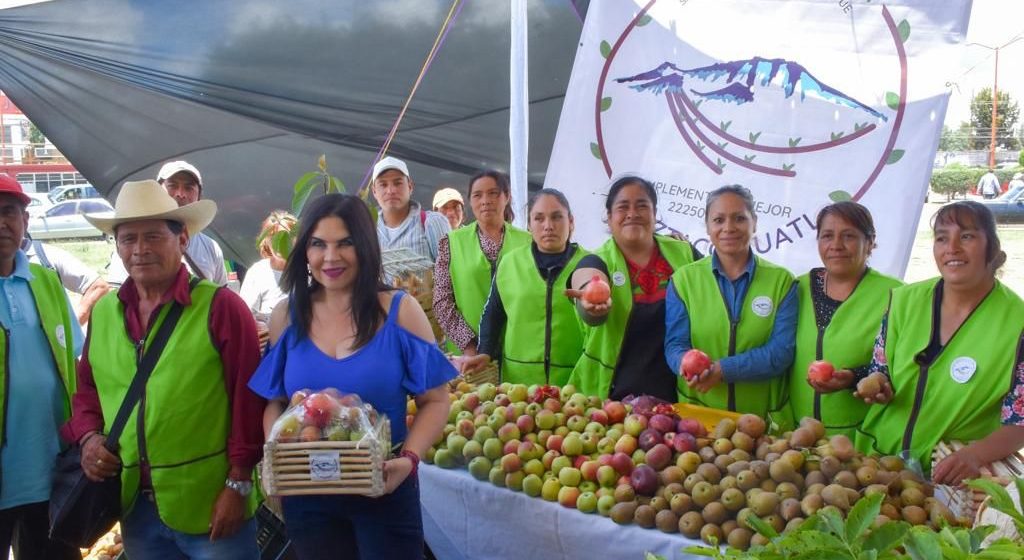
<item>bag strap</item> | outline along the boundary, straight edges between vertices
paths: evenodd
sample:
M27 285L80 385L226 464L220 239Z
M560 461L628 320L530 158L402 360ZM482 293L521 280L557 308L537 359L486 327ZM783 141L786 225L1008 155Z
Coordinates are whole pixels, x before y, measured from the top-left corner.
M193 274L201 280L207 279L205 275L190 255L186 250L183 254L183 257L188 265L192 270Z
M149 348L145 353L108 433L104 446L113 453L117 452L119 439L125 425L132 410L140 399L146 383L183 312L183 305L175 301L157 331ZM190 291L198 284L199 280L194 277L190 284Z

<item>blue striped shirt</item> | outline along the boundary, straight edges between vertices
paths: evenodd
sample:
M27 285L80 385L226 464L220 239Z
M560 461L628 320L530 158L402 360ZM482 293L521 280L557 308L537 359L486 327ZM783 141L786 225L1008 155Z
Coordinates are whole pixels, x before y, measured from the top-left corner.
M433 261L437 260L439 242L450 230L449 223L443 215L430 211L423 212L419 203L411 201L409 214L403 222L396 228L389 227L385 224L382 211L378 211L377 230L381 251L403 248L409 249Z

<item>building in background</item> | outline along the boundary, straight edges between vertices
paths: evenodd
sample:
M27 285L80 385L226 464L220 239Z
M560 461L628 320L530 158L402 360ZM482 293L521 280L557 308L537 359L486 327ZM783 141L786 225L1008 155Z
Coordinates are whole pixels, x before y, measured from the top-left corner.
M0 91L0 173L14 177L27 192L47 192L64 185L87 183L86 179L77 171L49 140L44 137L14 103L4 93Z

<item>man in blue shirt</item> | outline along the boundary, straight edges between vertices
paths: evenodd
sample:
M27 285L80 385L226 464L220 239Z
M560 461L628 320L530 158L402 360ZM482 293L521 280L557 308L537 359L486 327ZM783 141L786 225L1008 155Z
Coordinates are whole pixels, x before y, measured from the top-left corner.
M38 265L31 265L20 248L28 219L26 208L29 200L18 183L7 175L0 175L0 351L3 357L2 388L0 467L0 556L6 557L13 541L16 560L43 559L80 559L78 548L49 540L48 502L52 467L59 449L58 428L67 417L74 374L75 359L82 347L82 333L59 279L54 272Z

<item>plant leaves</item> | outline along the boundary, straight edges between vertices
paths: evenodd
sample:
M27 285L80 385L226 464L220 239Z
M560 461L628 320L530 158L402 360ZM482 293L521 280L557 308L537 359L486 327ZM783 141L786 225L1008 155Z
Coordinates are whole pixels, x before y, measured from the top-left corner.
M302 175L296 182L293 187L293 192L297 193L309 183L313 181L321 174L317 172L307 172Z
M990 480L984 479L975 479L967 482L967 485L971 488L983 491L989 496L989 506L1000 512L1008 515L1016 520L1024 521L1020 513L1016 508L1006 489L1002 486Z
M929 529L923 528L919 530L912 530L908 533L904 542L904 546L907 552L913 560L933 560L942 558L941 550L938 542L938 537Z
M339 179L333 176L329 176L329 190L332 192L343 193L347 192L344 183Z
M904 19L898 24L897 28L899 36L901 40L904 44L908 39L910 34L910 26L906 19Z
M898 110L900 99L899 95L893 92L887 92L885 95L885 100L888 107L893 110Z
M778 537L778 533L774 529L774 528L755 515L751 515L747 517L747 523L759 534L767 538L772 539Z
M601 101L600 106L600 110L603 112L608 110L612 105L612 97L604 97Z
M291 205L292 209L292 214L297 217L300 216L303 208L316 187L318 182L314 179L307 182L299 188L294 193ZM316 177L320 177L318 173Z
M594 157L600 160L603 160L600 149L599 145L595 142L590 142L590 148L591 152Z
M877 560L878 554L875 550L866 550L861 552L857 559L858 560Z
M874 520L878 516L883 495L880 493L868 496L857 501L847 516L846 520L845 535L846 542L854 542L862 537L865 532L871 525Z
M714 558L718 552L718 548L712 548L704 546L690 546L683 549L684 552L697 556L710 557ZM645 560L653 560L651 559L665 560L665 558L661 556L657 556L650 553L646 553Z
M290 232L286 231L279 231L272 236L271 243L272 251L283 258L287 259L290 254L292 246L292 240Z
M652 17L650 15L646 14L637 20L636 27L640 27L644 26L648 24L652 21Z
M848 192L844 190L836 190L829 193L829 199L835 202L839 202L852 200L852 195Z
M818 515L823 522L823 529L827 530L841 539L845 539L845 529L843 520L837 512L830 509L829 510L819 511Z
M606 40L602 40L600 44L600 51L603 58L608 58L611 52L611 46Z
M872 531L863 542L863 550L874 550L880 553L888 552L900 544L904 538L910 527L905 521L894 522L886 523Z
M887 158L886 162L887 166L893 164L901 160L905 152L903 149L894 149Z

